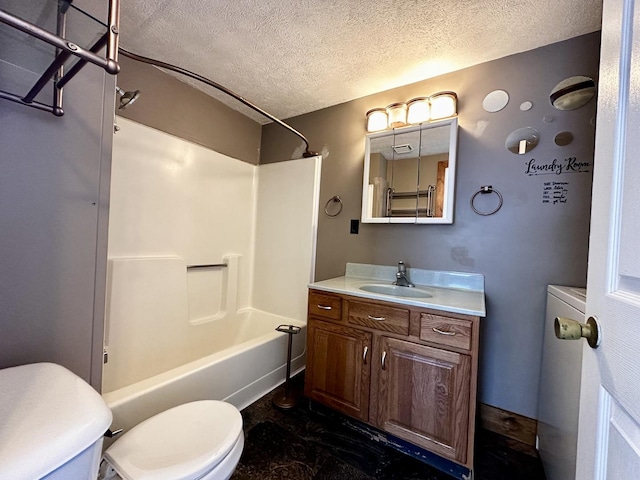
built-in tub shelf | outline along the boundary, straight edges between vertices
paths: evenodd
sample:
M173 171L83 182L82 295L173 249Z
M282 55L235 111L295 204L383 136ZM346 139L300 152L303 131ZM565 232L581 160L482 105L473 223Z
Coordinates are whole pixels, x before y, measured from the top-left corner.
M120 68L117 62L119 17L119 0L109 0L109 6L107 24L72 4L73 0L3 0L0 9L0 43L3 47L0 54L0 98L52 113L57 116L63 116L62 97L63 88L88 62L97 65L110 74L117 74ZM52 90L48 96L44 90L48 85ZM98 55L106 47L105 56Z

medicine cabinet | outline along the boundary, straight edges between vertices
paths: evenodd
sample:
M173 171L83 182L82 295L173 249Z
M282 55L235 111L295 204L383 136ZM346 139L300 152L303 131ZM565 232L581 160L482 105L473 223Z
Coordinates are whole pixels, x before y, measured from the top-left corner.
M457 117L410 127L397 128L391 131L373 133L366 135L365 159L363 181L362 214L362 223L405 223L428 224L453 224L457 143Z

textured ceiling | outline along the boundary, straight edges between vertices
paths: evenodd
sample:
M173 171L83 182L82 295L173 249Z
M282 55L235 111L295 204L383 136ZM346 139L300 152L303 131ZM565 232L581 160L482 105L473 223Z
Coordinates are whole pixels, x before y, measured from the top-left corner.
M189 69L231 89L275 116L283 119L513 54L599 30L601 21L601 0L261 0L122 0L121 5L121 44L129 50ZM188 82L262 123L268 121L211 88Z

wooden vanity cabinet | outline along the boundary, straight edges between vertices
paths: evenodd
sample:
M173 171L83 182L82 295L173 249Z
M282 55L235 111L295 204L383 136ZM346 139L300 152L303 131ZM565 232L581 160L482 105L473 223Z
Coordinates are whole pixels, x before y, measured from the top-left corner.
M377 380L378 416L376 423L383 430L433 452L464 464L466 460L469 413L470 357L461 354L393 338L381 337L381 348L385 357Z
M308 325L307 362L305 381L305 395L360 420L368 421L369 411L370 371L369 358L373 334L356 329L315 320Z
M313 293L309 297L309 318L315 319L308 323L307 338L307 361L305 379L305 395L344 413L364 421L369 421L370 360L373 335L369 332L330 322L342 322L342 299L336 296Z
M366 422L395 436L472 469L476 395L479 317L453 314L398 304L309 290L308 348L304 395L325 405Z

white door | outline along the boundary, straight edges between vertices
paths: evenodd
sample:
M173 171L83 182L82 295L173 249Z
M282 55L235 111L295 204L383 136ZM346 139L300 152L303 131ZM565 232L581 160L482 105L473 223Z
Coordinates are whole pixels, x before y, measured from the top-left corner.
M601 346L593 350L584 342L576 480L598 479L617 480L640 479L640 37L640 9L634 10L634 0L603 0L603 26L596 137L595 161L586 316L596 316L602 328Z

